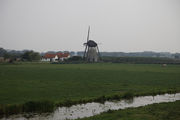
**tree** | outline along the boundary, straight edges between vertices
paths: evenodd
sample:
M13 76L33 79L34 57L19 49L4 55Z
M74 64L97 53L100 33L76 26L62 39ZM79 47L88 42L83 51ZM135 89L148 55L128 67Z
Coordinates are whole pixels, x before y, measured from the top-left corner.
M62 51L65 53L69 53L69 51Z
M62 51L58 51L55 53L64 53Z
M30 60L32 61L36 61L40 60L41 57L40 56L38 52L32 52L34 53L30 53L29 56Z
M69 59L72 61L82 61L83 60L81 56L74 56Z
M77 51L77 56L83 56L84 55L84 51L79 51L78 53Z
M157 53L156 57L160 57L160 53Z
M76 53L73 51L71 51L70 54L72 56Z
M22 50L22 54L25 54L23 53L30 51L28 50Z
M4 53L3 57L4 59L5 60L11 58L9 57L13 57L8 53Z
M0 49L0 57L3 57L4 53L8 53L7 52L5 49L1 48Z
M23 54L22 54L21 58L23 59L30 60L29 55L31 53L33 53L33 51L27 51Z
M55 54L57 52L53 51L49 51L45 53L51 53Z
M14 62L14 58L11 57L9 60L9 63L13 63Z
M179 56L177 55L175 55L174 58L179 58Z
M15 55L16 53L16 51L15 50L11 50L10 53L11 55Z

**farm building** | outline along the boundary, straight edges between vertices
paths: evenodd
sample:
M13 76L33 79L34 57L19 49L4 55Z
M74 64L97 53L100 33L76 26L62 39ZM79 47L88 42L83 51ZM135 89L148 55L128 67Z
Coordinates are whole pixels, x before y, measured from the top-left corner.
M66 59L70 58L70 54L68 53L60 53L54 54L50 53L46 53L44 57L42 57L40 61L64 61L64 59Z
M64 61L64 59L66 59L70 58L70 53L57 53L58 58L60 61Z
M4 61L4 58L2 57L0 57L0 62Z

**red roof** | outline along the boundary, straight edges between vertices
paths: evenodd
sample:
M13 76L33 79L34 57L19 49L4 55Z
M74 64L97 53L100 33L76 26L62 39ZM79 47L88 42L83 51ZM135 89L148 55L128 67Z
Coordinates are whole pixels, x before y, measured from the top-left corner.
M65 53L64 52L63 57L67 57L71 54L69 53Z
M67 57L71 54L69 53L60 53L54 54L50 53L46 53L44 57L42 58L55 58L56 54L58 57L58 59L63 57Z
M69 53L57 53L58 58L65 57L67 57L71 54Z
M56 54L46 53L44 57L42 58L55 58Z
M58 58L61 58L63 55L63 53L57 53Z

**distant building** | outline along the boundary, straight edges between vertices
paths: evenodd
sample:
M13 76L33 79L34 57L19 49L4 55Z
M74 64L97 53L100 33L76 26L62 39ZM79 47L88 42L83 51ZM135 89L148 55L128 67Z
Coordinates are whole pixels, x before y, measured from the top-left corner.
M17 61L21 61L21 58L17 58L16 62Z
M0 57L0 62L4 61L3 57Z
M71 57L70 54L71 53L57 53L58 59L60 61L64 61L64 59L67 59Z
M70 58L70 53L59 53L55 54L51 53L46 53L44 57L42 57L40 61L64 61L64 59L66 59Z
M7 59L4 61L9 62L10 61L10 57L9 59Z

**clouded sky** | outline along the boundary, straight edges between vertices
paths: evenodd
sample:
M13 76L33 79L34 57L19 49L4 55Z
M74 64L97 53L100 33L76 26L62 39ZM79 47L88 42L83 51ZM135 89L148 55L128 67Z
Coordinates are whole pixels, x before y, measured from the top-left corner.
M90 39L98 43L104 43L99 46L100 51L133 52L151 51L160 52L180 52L180 0L0 0L0 47L7 49L21 50L26 49L31 49L39 52L56 51L62 51L66 50L71 51L84 51L83 43L85 43L87 39L88 26L91 26Z

